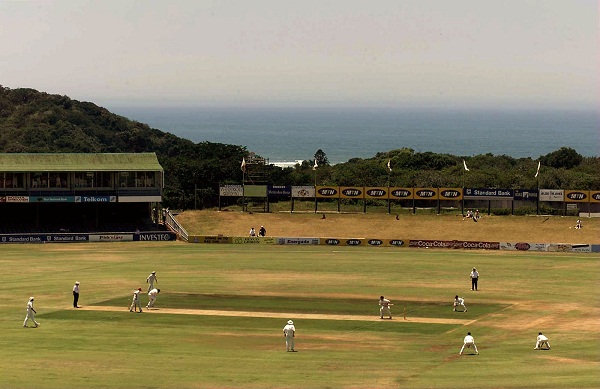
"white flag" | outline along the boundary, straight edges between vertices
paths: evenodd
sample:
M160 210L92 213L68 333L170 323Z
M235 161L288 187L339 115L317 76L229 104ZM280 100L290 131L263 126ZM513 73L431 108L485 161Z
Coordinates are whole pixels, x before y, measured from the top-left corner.
M536 170L535 178L537 178L539 174L541 165L541 161L538 161L537 172Z
M246 164L245 157L243 157L241 164L241 170L244 172L246 172Z
M388 160L387 167L390 173L392 171L391 164L391 160L392 159Z
M313 170L316 170L318 167L317 161L315 158L314 163Z
M466 162L467 161L463 160L464 169L467 171L469 171L468 166L467 168Z

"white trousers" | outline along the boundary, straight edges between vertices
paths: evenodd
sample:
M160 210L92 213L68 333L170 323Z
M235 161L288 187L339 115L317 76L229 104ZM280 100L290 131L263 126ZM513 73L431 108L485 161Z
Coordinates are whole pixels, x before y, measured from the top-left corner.
M33 311L28 311L27 313L24 321L23 324L24 327L28 325L27 324L28 320L32 320L35 326L37 327L39 324L35 319L35 315Z
M477 347L476 347L475 343L464 343L460 351L460 354L462 354L466 346L466 348L468 348L473 347L476 353L478 353Z
M389 318L392 318L391 310L390 307L382 306L380 308L380 316L382 319L384 315L389 316Z
M294 336L286 336L286 351L294 350Z
M132 303L130 307L130 311L135 311L136 307L139 308L139 311L142 312L141 304L139 298L137 299L132 301Z
M536 341L536 345L535 348L537 349L541 348L545 345L549 350L550 348L550 346L548 340L542 340L540 341Z
M456 310L456 307L461 306L462 306L463 310L463 311L467 311L467 309L464 303L463 304L455 303L454 304L454 310Z
M147 305L147 308L149 308L153 307L156 299L156 296L149 295L149 301Z

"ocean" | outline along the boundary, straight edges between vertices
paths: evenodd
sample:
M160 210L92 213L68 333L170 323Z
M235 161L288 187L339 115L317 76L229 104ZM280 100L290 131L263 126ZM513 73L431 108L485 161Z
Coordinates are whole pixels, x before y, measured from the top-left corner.
M195 142L205 141L244 146L273 163L277 162L313 159L316 151L322 148L331 164L345 162L353 158L372 158L378 153L406 147L419 152L445 153L460 156L470 156L482 154L506 155L517 158L528 157L535 159L563 147L571 147L584 156L599 156L600 138L598 112L592 111L531 110L469 110L465 109L441 110L410 109L330 108L216 108L138 106L134 107L115 106L106 108L112 112L158 129Z

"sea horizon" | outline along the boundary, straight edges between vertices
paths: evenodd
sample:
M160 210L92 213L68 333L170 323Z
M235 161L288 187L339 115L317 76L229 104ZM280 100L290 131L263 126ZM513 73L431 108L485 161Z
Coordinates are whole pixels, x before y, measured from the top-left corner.
M346 162L353 158L373 158L378 153L409 147L416 152L430 152L468 157L483 154L505 155L517 158L537 158L564 147L569 147L586 157L599 156L600 138L597 111L591 110L524 109L454 108L442 109L420 108L404 108L284 107L223 107L163 106L153 104L146 106L115 105L106 108L114 113L197 143L203 141L244 146L250 151L268 159L271 163L313 159L317 150L322 149L331 164Z

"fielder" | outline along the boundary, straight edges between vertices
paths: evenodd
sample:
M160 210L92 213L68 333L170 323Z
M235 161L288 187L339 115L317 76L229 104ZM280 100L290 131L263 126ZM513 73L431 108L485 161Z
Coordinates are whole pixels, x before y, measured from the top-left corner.
M23 327L27 327L27 324L28 320L32 320L36 329L39 325L39 324L35 319L35 314L37 313L33 307L34 297L30 297L28 302L27 305L27 311L25 319L23 323Z
M157 294L160 293L160 289L153 289L148 293L149 299L149 301L146 307L148 309L153 308L156 298Z
M463 312L467 312L467 309L464 303L464 298L460 297L457 295L456 294L455 299L453 305L453 311L456 311L457 306L462 306L463 310Z
M147 278L146 282L149 284L148 289L148 294L153 288L154 290L154 283L157 282L156 271L152 271L152 272Z
M390 306L392 305L388 299L384 298L384 296L380 296L379 304L380 308L380 318L383 319L384 314L390 317L388 318L392 320L392 315Z
M547 348L544 349L550 350L550 344L549 346L548 338L540 332L539 333L534 350L543 349L544 344Z
M467 336L465 336L463 345L459 353L459 355L462 355L463 353L464 347L469 348L473 347L475 351L476 355L478 355L479 354L477 348L475 344L474 339L470 332L469 333L468 331Z
M139 295L142 289L141 288L137 288L139 289L134 290L132 299L132 303L130 307L130 312L135 312L137 308L139 308L139 312L142 313L141 303L140 302Z
M289 352L297 352L294 348L295 328L294 324L292 320L288 320L287 324L283 329L284 336L286 340L286 351Z

